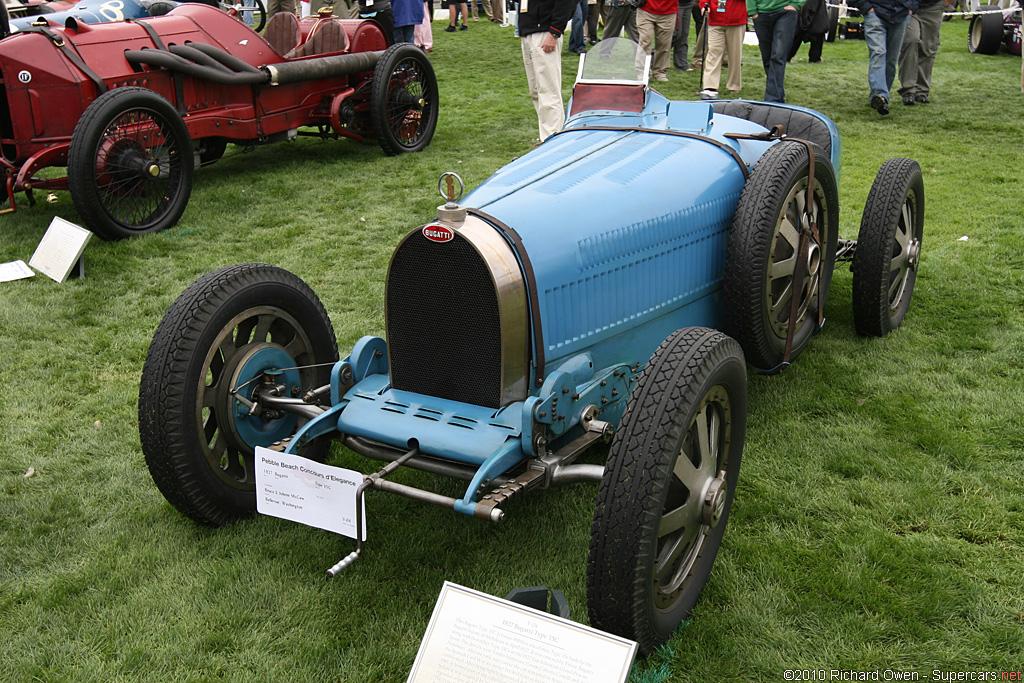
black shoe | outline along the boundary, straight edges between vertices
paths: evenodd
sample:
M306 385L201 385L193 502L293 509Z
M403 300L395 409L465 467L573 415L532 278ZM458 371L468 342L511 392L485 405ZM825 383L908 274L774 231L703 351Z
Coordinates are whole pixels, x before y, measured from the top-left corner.
M460 31L464 31L468 30L468 26L464 23L460 25L459 28Z
M915 97L915 102L923 104L929 104L930 102L929 96L925 93L918 93Z
M453 25L450 25L443 30L446 32L454 32L458 29Z
M869 103L871 107L878 111L879 115L887 115L889 112L889 104L887 99L881 95L877 94L871 96Z
M914 93L908 92L902 94L902 104L905 106L913 106L915 103L915 98Z

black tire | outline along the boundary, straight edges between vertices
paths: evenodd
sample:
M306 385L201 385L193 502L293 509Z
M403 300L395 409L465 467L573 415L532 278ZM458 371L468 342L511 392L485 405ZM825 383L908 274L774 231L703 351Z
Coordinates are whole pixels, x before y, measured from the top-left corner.
M409 43L398 43L389 47L383 54L375 67L371 85L370 114L374 136L387 156L420 151L428 145L435 131L438 115L438 86L431 63L423 50Z
M924 189L922 172L916 160L896 158L885 162L880 169L870 191L863 215L853 262L853 294L855 327L858 334L869 336L884 336L899 327L910 305L920 258L924 217Z
M222 158L225 152L228 141L227 138L215 137L208 137L199 141L200 148L199 153L200 162L201 166L211 165Z
M986 14L978 14L973 16L969 25L968 40L969 52L974 53L992 55L997 53L1003 41L1004 30L1002 14L997 12L1000 8L996 5L983 5L978 10L982 12L993 12Z
M839 9L836 7L828 7L828 28L826 34L826 42L830 43L835 42L838 33L839 23Z
M667 640L692 609L707 580L720 545L735 492L744 440L747 409L745 364L739 344L719 331L694 327L675 331L654 353L631 396L619 430L613 441L600 487L592 527L587 574L589 620L594 627L635 640L645 655Z
M331 364L338 360L336 339L325 310L313 291L298 276L268 265L248 264L225 267L203 276L182 293L164 316L148 351L142 375L139 399L139 424L142 447L152 478L168 501L189 518L215 527L252 514L256 506L254 456L255 445L267 446L294 433L303 421L286 413L272 420L248 416L229 392L237 384L245 387L248 375L265 369L268 362L281 369L309 366L280 375L279 382L293 385L292 395L329 383ZM330 441L323 436L303 449L302 456L322 460Z
M163 97L145 88L121 87L102 94L89 105L74 129L68 155L68 182L74 203L86 226L105 240L116 240L140 234L160 231L176 224L186 208L192 187L194 166L193 149L187 127L175 110Z
M750 365L763 371L776 371L783 362L791 312L791 296L798 237L797 226L805 221L803 214L809 170L808 148L799 142L781 142L769 148L757 163L747 181L737 207L727 249L724 286L726 332L738 340ZM818 240L812 240L808 255L809 266L802 279L790 360L797 358L817 330L816 311L825 303L832 278L838 238L838 197L835 175L827 156L815 145L815 180L814 199Z

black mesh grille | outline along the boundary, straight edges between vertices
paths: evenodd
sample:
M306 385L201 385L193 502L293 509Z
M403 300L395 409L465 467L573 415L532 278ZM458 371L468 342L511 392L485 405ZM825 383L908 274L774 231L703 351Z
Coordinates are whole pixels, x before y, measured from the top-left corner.
M387 283L387 336L390 358L390 375L393 388L478 405L497 408L501 402L501 341L497 297L493 281L482 259L471 245L458 234L449 242L436 244L417 231L401 245L393 256Z

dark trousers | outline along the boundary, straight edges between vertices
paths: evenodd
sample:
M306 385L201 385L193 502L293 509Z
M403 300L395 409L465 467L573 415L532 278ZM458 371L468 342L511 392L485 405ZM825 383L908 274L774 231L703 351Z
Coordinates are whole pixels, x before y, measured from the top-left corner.
M808 58L809 62L816 63L821 61L823 46L825 39L825 33L808 33L798 28L787 60L791 61L799 51L800 47L803 42L808 42L810 46Z
M676 69L685 70L689 68L688 53L688 42L691 13L694 5L693 0L678 0L677 20L672 42L673 56L673 64Z
M757 36L766 78L765 102L785 103L784 79L787 59L790 53L798 23L798 11L784 9L770 14L759 14L753 21L755 32Z

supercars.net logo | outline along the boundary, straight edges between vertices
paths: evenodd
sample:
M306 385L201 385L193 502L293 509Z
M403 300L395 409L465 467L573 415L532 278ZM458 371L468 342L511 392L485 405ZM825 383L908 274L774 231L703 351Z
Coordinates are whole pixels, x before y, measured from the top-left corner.
M428 239L435 242L442 243L450 241L454 238L454 232L449 228L438 225L427 225L422 228L422 234Z

